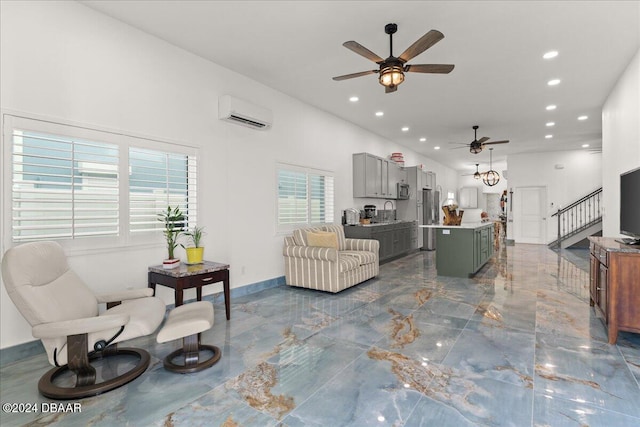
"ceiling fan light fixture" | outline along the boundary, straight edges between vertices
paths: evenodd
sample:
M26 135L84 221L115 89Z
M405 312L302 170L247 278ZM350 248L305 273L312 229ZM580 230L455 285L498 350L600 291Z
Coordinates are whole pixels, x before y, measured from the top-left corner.
M482 150L482 145L478 144L479 145L471 145L470 148L470 153L475 154L477 154L481 152Z
M479 165L480 164L476 164L476 171L473 175L473 178L477 180L479 180L481 178L481 174L480 174L478 169Z
M400 85L404 80L404 73L402 67L397 65L391 65L380 70L379 83L386 87L394 87Z

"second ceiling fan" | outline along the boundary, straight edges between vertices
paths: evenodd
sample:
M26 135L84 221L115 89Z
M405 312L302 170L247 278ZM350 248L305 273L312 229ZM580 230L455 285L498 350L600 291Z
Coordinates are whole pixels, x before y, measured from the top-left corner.
M509 140L493 141L488 142L490 138L488 137L483 137L477 140L477 131L479 127L477 124L472 127L474 130L474 139L471 143L467 144L463 144L464 146L468 146L471 154L477 154L481 152L486 145L499 144L509 143Z
M422 64L410 65L405 63L420 54L444 38L443 34L435 29L428 32L410 46L398 57L393 57L393 43L392 36L397 30L397 25L393 23L385 25L385 33L389 35L390 41L390 56L384 59L355 41L348 41L342 44L347 48L379 65L379 69L366 71L333 77L333 80L339 81L372 74L379 73L379 81L385 88L385 93L395 92L398 85L404 81L404 72L449 74L453 69L455 65L439 64Z

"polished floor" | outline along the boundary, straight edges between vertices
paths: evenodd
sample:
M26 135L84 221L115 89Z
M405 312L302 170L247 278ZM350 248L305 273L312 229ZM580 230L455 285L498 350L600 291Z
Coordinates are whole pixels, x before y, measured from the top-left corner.
M175 374L165 371L160 360L179 343L157 344L153 336L135 340L131 344L147 348L154 359L147 373L126 386L98 397L80 400L80 410L64 412L1 414L0 425L123 426L463 426L640 426L640 334L621 333L617 345L608 345L605 329L588 304L588 270L584 257L568 255L559 256L542 245L501 246L492 260L472 280L436 276L433 253L417 253L382 266L379 277L336 295L282 286L233 300L231 322L224 319L224 308L216 303L215 326L203 335L203 341L220 346L223 357L214 367L196 374ZM37 379L50 367L42 355L1 368L0 387L2 402L49 402L36 394Z

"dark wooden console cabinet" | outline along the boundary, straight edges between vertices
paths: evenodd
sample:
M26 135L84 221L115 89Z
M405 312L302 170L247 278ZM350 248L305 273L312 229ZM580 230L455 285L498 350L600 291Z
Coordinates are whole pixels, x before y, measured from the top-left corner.
M640 249L617 242L613 238L599 237L589 237L590 243L590 304L601 315L607 329L609 344L615 344L619 330L640 333Z

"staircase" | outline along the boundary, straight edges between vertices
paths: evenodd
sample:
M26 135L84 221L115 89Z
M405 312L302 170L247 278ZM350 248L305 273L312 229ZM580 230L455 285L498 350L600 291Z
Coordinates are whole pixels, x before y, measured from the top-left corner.
M568 206L555 212L551 217L557 217L557 238L553 242L549 243L548 247L559 247L563 249L569 247L586 238L602 230L602 215L601 204L602 188L600 188L572 203Z

